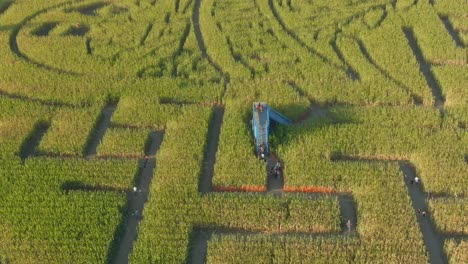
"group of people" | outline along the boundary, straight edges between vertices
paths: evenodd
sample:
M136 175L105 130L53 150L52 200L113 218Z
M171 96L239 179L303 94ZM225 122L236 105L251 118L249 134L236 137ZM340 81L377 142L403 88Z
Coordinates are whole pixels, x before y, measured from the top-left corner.
M414 178L410 180L410 184L419 184L420 182L420 178L417 176L414 177ZM405 181L408 177L408 176L405 172L404 175Z
M427 211L423 210L422 210L418 208L417 211L418 215L422 215L420 216L426 217L427 213Z
M282 173L282 168L284 167L282 167L280 162L276 162L276 163L270 170L269 174L275 176L273 177L278 178Z

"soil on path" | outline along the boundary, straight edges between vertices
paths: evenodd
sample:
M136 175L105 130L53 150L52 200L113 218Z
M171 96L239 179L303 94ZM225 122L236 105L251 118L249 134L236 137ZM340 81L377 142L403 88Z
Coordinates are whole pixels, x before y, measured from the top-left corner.
M128 263L128 257L132 250L134 241L137 240L138 226L143 217L144 205L148 198L149 190L153 175L154 170L156 166L156 158L155 156L163 140L164 134L163 132L155 131L150 134L151 144L146 154L146 158L138 160L138 164L140 168L140 174L136 182L137 192L133 192L133 190L127 194L127 214L124 218L123 226L125 226L124 234L118 242L119 246L115 257L112 263L119 264L124 264Z

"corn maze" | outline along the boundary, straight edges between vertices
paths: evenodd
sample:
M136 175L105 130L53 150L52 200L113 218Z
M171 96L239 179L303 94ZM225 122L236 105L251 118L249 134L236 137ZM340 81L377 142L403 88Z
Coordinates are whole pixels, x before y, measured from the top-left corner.
M464 0L172 0L48 0L0 0L0 263L458 263L468 263L468 2ZM268 174L274 163L256 159L251 124L253 101L264 101L294 121L292 126L275 125L270 135L272 156L284 165L283 176L275 178Z

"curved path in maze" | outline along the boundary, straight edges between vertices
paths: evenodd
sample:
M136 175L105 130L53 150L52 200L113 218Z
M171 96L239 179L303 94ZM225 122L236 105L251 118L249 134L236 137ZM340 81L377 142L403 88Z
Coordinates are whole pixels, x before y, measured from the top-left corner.
M355 38L355 40L358 44L360 50L362 54L370 64L378 70L382 76L384 76L401 88L407 93L409 94L415 105L422 105L422 98L418 95L411 91L411 88L407 86L407 85L393 77L389 72L375 62L371 57L363 41L357 38Z
M319 52L308 45L301 39L291 30L287 26L281 18L274 5L273 0L268 0L269 6L275 20L287 34L289 36L295 40L300 46L308 50L308 52L315 56L316 56L326 63L337 69L346 71L352 80L359 80L359 75L355 72L346 64L346 68L333 62L328 58L324 55ZM338 53L338 57L340 57Z
M89 106L88 104L76 104L65 102L49 100L37 98L34 98L22 95L10 93L0 90L0 96L8 98L14 100L24 101L28 102L35 103L45 106L61 108L63 107L74 108L80 107Z
M273 0L268 0L269 7L272 14L276 21L284 32L302 47L308 50L308 52L315 56L319 58L324 62L330 65L335 68L346 71L349 77L354 81L359 81L360 79L359 73L352 68L346 61L343 56L341 52L337 46L335 41L332 40L331 47L345 67L338 65L332 61L326 56L321 53L309 45L303 40L292 30L288 27L281 17L276 8ZM364 15L368 12L375 10L373 9L383 8L385 12L383 18L379 21L379 25L385 19L386 15L386 9L385 5L380 4L372 7L351 17L347 18L347 21L351 21ZM338 30L335 34L335 39L338 32Z
M224 90L221 99L223 99L230 81L230 77L229 73L224 72L222 68L212 60L212 58L208 55L203 36L200 27L200 12L201 0L195 0L195 3L193 13L192 20L194 27L194 31L197 41L200 50L202 54L202 58L206 58L208 61L222 77L224 77L225 81L224 82Z
M33 19L42 14L46 13L51 10L59 8L69 4L78 3L84 0L75 0L66 2L47 8L38 11L32 14L24 19L17 25L13 29L10 35L9 40L9 44L11 51L26 62L41 68L63 74L75 75L79 75L79 73L68 71L50 66L36 61L32 59L22 52L18 46L17 39L19 33L24 26Z

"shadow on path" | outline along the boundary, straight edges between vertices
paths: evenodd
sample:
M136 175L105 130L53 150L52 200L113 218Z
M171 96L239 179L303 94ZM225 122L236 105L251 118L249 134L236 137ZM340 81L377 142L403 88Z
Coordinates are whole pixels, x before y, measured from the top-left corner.
M435 227L430 216L426 216L424 217L418 214L417 213L417 218L418 222L423 238L427 250L429 254L430 263L448 263L447 257L444 252L443 246L444 242L442 237L438 235L434 227ZM416 213L418 209L428 212L428 207L422 185L414 183L412 185L410 180L405 180L409 195L412 201L413 209L414 207ZM408 179L413 179L416 177L416 171L413 165L409 162L405 161L406 162L399 162L400 169Z
M7 0L7 1L1 4L0 5L0 15L1 15L13 4L13 0Z
M400 81L392 77L389 72L385 70L374 61L371 57L367 49L362 40L358 39L355 40L358 44L359 48L361 52L369 63L375 67L382 75L386 77L391 81L403 89L410 95L413 101L416 105L420 105L423 103L423 99L418 95L413 92L410 87L409 87Z
M208 249L208 242L215 236L219 238L226 235L237 235L242 241L247 241L250 236L265 234L265 232L252 231L236 228L226 228L222 227L204 228L194 227L189 238L189 246L186 263L193 264L203 264L207 263ZM284 241L288 236L312 238L339 238L346 236L354 238L359 235L354 231L349 232L345 221L342 221L341 230L340 232L319 233L303 232L297 232L291 231L283 232L267 233L271 237L275 237L282 238ZM353 224L353 229L355 229L356 217L357 216L356 205L351 196L338 194L340 206L341 219L350 219ZM312 199L324 195L311 194L308 196ZM350 206L350 208L342 208L346 207Z
M43 120L39 120L34 126L32 130L28 135L23 142L20 147L19 153L18 153L21 159L23 164L24 164L26 159L29 157L37 154L37 147L39 146L40 142L50 126L50 122Z
M112 116L116 108L116 103L111 103L103 109L94 127L89 134L87 142L84 153L83 153L86 158L89 158L96 155L98 146L102 141L106 132L110 125Z
M215 106L213 109L213 113L208 132L207 145L205 152L205 156L203 160L202 171L199 181L199 191L202 193L209 193L212 189L212 181L214 173L214 168L216 160L216 155L218 148L219 141L222 123L223 123L224 112L224 108L220 106Z
M110 247L108 257L109 263L122 264L128 263L128 258L132 250L134 241L137 240L138 226L143 217L144 204L145 204L148 198L149 190L156 164L156 158L155 156L161 145L164 137L164 132L160 131L154 131L149 134L149 142L145 158L138 161L139 168L135 182L135 187L137 187L137 192L129 192L127 195L127 213L123 215L121 224L116 230L113 243Z
M451 22L448 17L449 16L439 16L448 32L458 47L464 47L464 44L461 38L460 37L459 32L455 30Z
M443 97L441 89L438 83L431 70L431 65L426 62L416 39L412 28L404 27L403 30L406 37L408 41L408 43L414 54L418 63L419 63L421 73L422 73L426 80L427 84L431 90L434 98L434 106L438 108L442 108L445 102L445 98Z
M77 107L82 107L89 106L89 105L85 103L79 104L75 104L57 101L48 100L44 99L34 98L23 95L9 93L4 91L0 90L0 96L8 98L14 100L19 100L27 102L35 103L46 106L55 107L70 107L68 108Z
M347 161L376 162L398 162L400 169L403 173L405 182L417 219L417 221L421 231L426 249L429 254L430 263L447 263L448 261L443 248L444 240L437 232L430 216L423 216L418 214L418 209L422 211L428 211L428 207L425 194L422 183L415 184L414 180L416 176L416 172L415 168L411 162L405 159L395 159L393 160L368 157L365 158L342 155L336 155L330 159L334 162Z
M301 46L307 50L308 52L322 60L325 63L337 69L345 71L347 73L351 80L356 81L358 80L353 78L357 77L350 74L349 68L338 65L332 61L324 55L320 53L316 50L309 46L301 39L291 30L289 29L281 18L279 14L274 5L273 0L268 0L268 2L269 6L274 18L279 24L284 31Z

